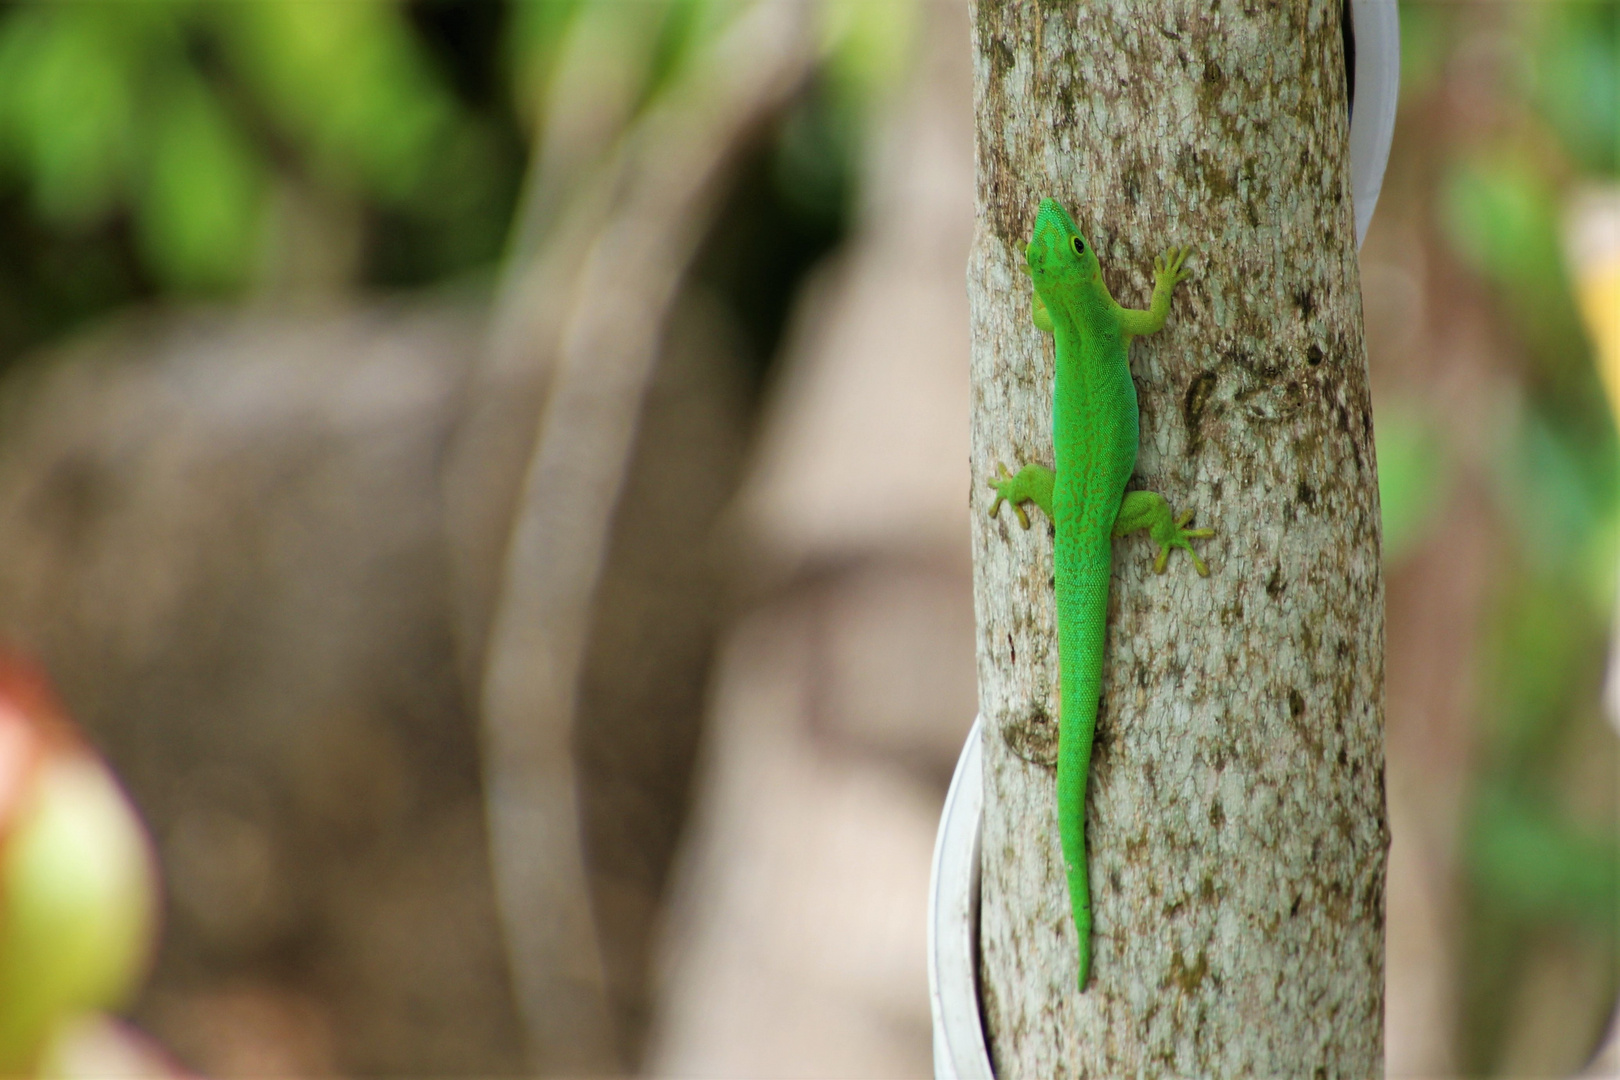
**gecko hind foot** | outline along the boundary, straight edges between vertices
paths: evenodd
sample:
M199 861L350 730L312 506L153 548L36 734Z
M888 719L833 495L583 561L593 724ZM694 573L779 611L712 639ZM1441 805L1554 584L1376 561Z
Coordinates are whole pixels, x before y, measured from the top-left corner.
M1027 465L1015 476L1010 473L1004 464L997 462L998 475L988 481L997 494L989 509L989 515L994 518L1003 502L1011 506L1022 528L1030 529L1030 520L1023 504L1031 501L1050 517L1052 513L1052 494L1054 478L1051 470L1038 465Z
M1209 576L1208 566L1191 545L1190 541L1215 536L1215 530L1208 528L1190 529L1186 527L1192 520L1194 511L1188 510L1174 518L1167 502L1159 494L1149 491L1129 491L1123 497L1113 532L1117 537L1141 530L1147 532L1158 549L1153 565L1154 573L1165 573L1172 548L1181 548L1187 552L1200 576Z
M995 518L1003 502L1007 502L1013 510L1022 528L1026 530L1030 528L1030 522L1026 512L1015 497L1015 493L1009 490L1016 480L1003 463L997 462L997 476L989 481L997 493L988 511L990 518Z
M1160 547L1154 562L1154 572L1160 574L1165 572L1171 550L1179 547L1187 552L1199 576L1208 577L1209 567L1191 545L1190 540L1208 538L1215 535L1213 528L1186 529L1187 525L1191 522L1194 512L1189 509L1173 522L1169 529L1157 528L1152 530L1152 538Z

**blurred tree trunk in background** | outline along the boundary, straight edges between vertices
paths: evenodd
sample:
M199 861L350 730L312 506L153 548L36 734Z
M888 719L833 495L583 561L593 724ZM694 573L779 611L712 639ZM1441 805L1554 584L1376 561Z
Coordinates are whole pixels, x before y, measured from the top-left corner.
M1346 93L1339 2L1219 10L1188 2L1047 7L979 0L974 21L978 155L978 234L968 274L973 316L975 556L980 680L987 769L981 938L984 1009L999 1075L1378 1075L1383 1069L1383 898L1387 835L1383 789L1383 641L1379 511L1348 172ZM1153 256L1171 244L1191 244L1191 279L1177 289L1167 329L1133 346L1143 425L1136 480L1216 529L1205 580L1180 556L1157 578L1145 537L1117 542L1103 697L1088 792L1087 829L1095 924L1093 980L1080 995L1054 798L1058 674L1049 528L1025 532L986 515L996 463L1051 462L1052 343L1031 325L1022 254L1040 197L1060 199L1091 238L1118 301L1146 307Z
M160 951L132 1016L199 1076L514 1075L523 1069L521 1021L509 991L486 842L478 742L455 666L437 470L485 311L462 296L394 300L355 311L133 312L27 361L0 384L0 634L46 661L74 714L119 773L152 831L167 894Z

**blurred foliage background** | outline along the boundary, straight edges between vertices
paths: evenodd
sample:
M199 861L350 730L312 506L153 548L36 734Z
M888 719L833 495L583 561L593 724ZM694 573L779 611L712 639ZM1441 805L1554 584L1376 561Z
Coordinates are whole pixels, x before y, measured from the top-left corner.
M0 145L7 179L2 219L9 246L2 339L11 352L115 305L157 297L230 296L298 287L417 285L490 264L499 253L527 148L506 73L527 56L508 32L505 9L493 4L399 6L389 3L158 3L10 4L0 25ZM318 264L307 262L313 234L321 238Z
M1616 734L1601 702L1620 566L1620 449L1569 258L1575 196L1620 185L1620 3L1562 1L1531 4L1402 2L1402 106L1383 198L1363 255L1389 577L1390 785L1396 843L1416 852L1391 873L1391 997L1392 1069L1473 1075L1570 1073L1585 1063L1613 1012L1620 960ZM0 10L0 365L26 369L28 356L130 307L307 310L379 296L468 295L488 305L511 258L555 223L560 197L546 187L544 163L570 151L566 123L590 94L634 120L695 64L745 5L738 0L176 0L17 2ZM816 8L816 74L737 162L691 275L725 314L735 346L724 354L746 389L745 429L755 421L793 307L816 265L859 237L863 171L883 109L912 71L920 6L895 0L836 0ZM1395 969L1423 965L1408 994Z
M0 224L8 249L0 311L0 354L10 356L123 303L412 286L491 274L505 249L524 173L552 98L590 93L589 69L633 67L634 108L645 107L687 58L722 30L741 5L725 0L645 0L593 5L583 0L297 0L233 3L187 0L55 4L23 2L7 4L0 22ZM871 97L903 72L908 4L829 4L824 29L830 47L817 86L781 124L773 151L738 201L728 257L743 263L726 280L766 354L783 317L791 281L840 235L849 207L852 159ZM778 233L767 258L753 252L765 227ZM613 13L580 18L586 6Z
M1445 993L1454 1042L1430 1061L1461 1075L1557 1074L1578 1070L1609 1022L1620 968L1620 837L1617 832L1615 716L1604 716L1603 690L1620 561L1615 421L1598 352L1576 301L1578 276L1609 271L1573 256L1611 225L1583 204L1613 205L1620 166L1620 4L1565 2L1538 4L1402 3L1402 101L1386 193L1363 253L1390 585L1390 738L1392 803L1417 815L1418 844L1444 868L1446 897L1433 910L1454 989ZM1449 687L1432 685L1448 667L1457 674Z
M12 556L0 587L0 623L49 667L78 718L121 773L152 829L166 884L166 927L151 982L131 1014L191 1067L211 1074L503 1074L540 1060L592 1073L630 1067L641 1055L650 1016L649 944L686 809L720 582L708 569L707 529L742 468L741 453L801 282L848 233L867 119L905 75L915 9L908 2L804 4L811 72L761 118L718 139L715 193L672 313L649 308L662 349L625 485L656 485L614 536L586 663L580 761L589 870L614 1043L590 1060L553 1045L534 1058L534 1012L565 1012L501 953L499 866L480 816L479 669L506 537L574 282L567 270L539 291L523 273L568 259L600 227L602 192L631 203L664 163L615 179L613 160L659 110L728 106L721 49L756 5L738 0L421 0L130 0L24 3L0 6L0 356L9 378L0 518Z

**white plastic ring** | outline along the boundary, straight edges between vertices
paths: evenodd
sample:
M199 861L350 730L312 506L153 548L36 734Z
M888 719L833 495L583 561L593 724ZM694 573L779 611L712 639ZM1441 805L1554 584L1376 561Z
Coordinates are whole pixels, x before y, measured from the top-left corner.
M928 968L933 1028L935 1075L940 1080L994 1080L979 1008L977 968L980 880L980 829L983 801L983 782L980 719L976 718L967 738L946 797L933 858L928 911Z
M1351 0L1351 17L1355 48L1355 75L1349 141L1357 249L1363 242L1379 196L1391 148L1399 89L1400 56L1397 0Z

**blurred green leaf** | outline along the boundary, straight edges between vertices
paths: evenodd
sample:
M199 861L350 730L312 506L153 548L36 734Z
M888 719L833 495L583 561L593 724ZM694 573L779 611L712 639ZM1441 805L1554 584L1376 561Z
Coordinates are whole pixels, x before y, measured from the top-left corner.
M1375 438L1383 532L1383 557L1387 566L1400 562L1429 535L1440 516L1448 488L1449 466L1444 457L1439 433L1425 412L1416 402L1385 402L1375 410Z
M569 27L579 10L587 0L517 0L513 5L506 50L517 109L531 129L539 122L546 93L550 86L554 65Z
M916 31L917 15L916 0L826 0L822 8L824 40L829 53L828 74L831 87L843 106L864 113L900 85L908 69Z
M94 11L71 5L37 6L16 11L0 25L0 136L7 152L28 174L35 202L46 217L61 224L83 226L110 210L127 176L135 153L137 95L129 40L118 33L124 29L142 29L124 15L105 20Z
M612 88L631 82L634 109L642 108L695 56L720 35L742 6L739 0L644 0L631 4L605 0L515 0L509 50L518 107L530 123L538 125L552 93L591 94L592 68L600 67L600 77ZM569 86L558 85L559 76L568 76Z
M1586 169L1613 174L1620 165L1620 6L1610 2L1567 2L1538 6L1536 11L1543 19L1542 32L1538 35L1536 100L1561 137L1564 145Z
M1526 409L1517 424L1502 430L1494 473L1499 502L1506 517L1518 527L1526 557L1545 572L1578 563L1587 539L1616 511L1615 470L1607 443L1594 446L1583 442L1583 432L1540 407Z
M181 288L211 288L243 284L256 265L263 225L264 174L256 154L205 88L187 73L174 79L164 110L153 117L146 182L139 201L137 220L142 246L155 269L168 283Z
M1545 160L1515 143L1469 152L1451 163L1440 186L1440 223L1450 247L1467 266L1491 285L1510 325L1537 365L1532 373L1566 421L1583 430L1595 443L1612 440L1612 428L1591 360L1590 349L1573 298L1560 238L1560 200Z
M654 56L648 87L649 94L663 86L723 33L741 7L739 0L666 0L669 9L664 18Z
M295 189L341 218L390 230L381 241L367 239L366 253L384 263L383 277L412 279L495 257L510 211L522 146L495 118L468 111L441 65L461 61L452 44L429 50L401 0L209 3L192 0L56 3L26 0L0 7L0 197L8 184L24 187L47 231L76 232L114 250L74 258L103 264L127 257L117 247L132 240L143 278L166 290L239 288L252 284L268 265L261 250L286 202L274 193Z
M1607 622L1606 614L1585 609L1582 592L1554 570L1538 573L1511 565L1498 584L1498 594L1488 611L1478 680L1485 728L1484 757L1505 774L1524 777L1537 773L1583 702L1596 701L1603 654L1600 635Z
M564 92L589 104L591 72L617 66L624 104L632 111L645 106L748 5L742 0L507 0L470 16L421 0L78 0L15 0L0 5L0 231L18 257L4 279L10 303L0 303L0 348L12 350L114 304L171 292L242 289L309 265L331 267L374 284L416 284L499 257L536 123L519 124L496 84L505 76L514 101L539 106L545 92ZM821 80L770 152L773 209L792 214L811 248L842 232L864 120L902 76L913 33L916 0L842 0L824 9L827 55ZM298 245L321 243L320 228L288 228L291 219L350 223L337 261L274 256L277 237ZM564 56L579 79L554 87Z
M453 119L454 109L445 87L435 78L393 4L380 0L346 0L340 3L238 3L210 7L231 56L284 133L306 151L317 176L350 191L372 191L388 201L404 202L421 193L421 182Z
M1468 841L1467 857L1473 876L1494 901L1522 916L1538 919L1576 918L1612 931L1616 912L1620 909L1620 837L1587 833L1561 817L1546 800L1533 798L1508 786L1498 784L1485 787L1474 809Z
M1459 160L1453 165L1442 186L1440 218L1452 248L1473 271L1490 282L1509 288L1542 289L1546 282L1562 277L1562 254L1558 245L1556 200L1547 179L1533 163L1516 154L1479 154Z
M1398 5L1400 44L1400 92L1403 99L1413 99L1426 94L1438 80L1452 36L1449 12L1436 5L1407 3Z

